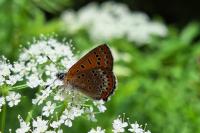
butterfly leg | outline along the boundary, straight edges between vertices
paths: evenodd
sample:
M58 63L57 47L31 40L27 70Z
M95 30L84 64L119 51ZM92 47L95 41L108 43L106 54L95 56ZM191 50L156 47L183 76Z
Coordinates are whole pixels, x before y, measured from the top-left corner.
M72 99L71 100L73 104L74 101L75 94L74 90L71 90L72 94Z

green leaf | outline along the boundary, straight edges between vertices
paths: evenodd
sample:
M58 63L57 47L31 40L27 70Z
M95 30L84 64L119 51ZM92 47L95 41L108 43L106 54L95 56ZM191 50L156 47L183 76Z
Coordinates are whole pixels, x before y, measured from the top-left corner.
M55 13L60 11L64 9L66 7L70 5L71 5L71 0L58 0L54 1L48 0L44 0L40 1L36 0L32 0L35 4L36 5L46 11L51 13Z
M195 22L191 23L187 26L185 27L187 28L184 28L180 35L180 40L185 44L189 45L199 33L200 30L198 29L200 28L198 23L193 23Z

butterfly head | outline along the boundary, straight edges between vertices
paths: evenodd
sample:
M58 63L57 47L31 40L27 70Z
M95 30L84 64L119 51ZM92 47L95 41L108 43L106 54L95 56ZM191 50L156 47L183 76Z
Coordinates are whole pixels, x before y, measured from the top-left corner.
M56 75L57 79L62 80L64 80L65 76L65 73L57 73Z

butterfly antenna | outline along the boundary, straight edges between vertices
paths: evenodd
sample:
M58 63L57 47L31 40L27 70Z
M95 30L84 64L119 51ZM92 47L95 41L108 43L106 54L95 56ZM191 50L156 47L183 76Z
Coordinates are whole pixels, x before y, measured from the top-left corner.
M52 85L53 84L54 84L57 79L58 78L54 79L54 81L50 84L45 86L45 90L46 89Z
M57 66L57 64L48 56L47 55L48 60L52 62L53 64Z
M50 84L45 86L45 89L52 85L53 84L54 84L57 79L56 79ZM48 56L47 57L49 61L51 61L54 65L58 65Z

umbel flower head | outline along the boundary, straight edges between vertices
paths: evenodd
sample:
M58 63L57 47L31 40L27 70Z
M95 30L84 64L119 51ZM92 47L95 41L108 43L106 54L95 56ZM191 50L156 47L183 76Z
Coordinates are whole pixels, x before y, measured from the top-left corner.
M113 126L112 131L114 133L118 133L129 132L127 131L134 133L151 133L150 131L145 129L146 127L146 125L143 129L142 125L140 125L136 122L131 124L128 117L127 120L129 121L125 121L125 115L124 113L123 118L120 116L116 119L113 121L112 126ZM102 129L102 128L98 126L96 129L92 128L88 133L105 133L105 129ZM129 128L127 130L127 127L131 127Z
M131 12L125 4L118 3L113 1L111 2L109 1L99 5L96 3L91 3L77 11L78 12L69 10L64 12L62 16L62 19L65 24L70 26L67 29L70 31L67 31L73 34L76 33L81 29L85 29L89 34L90 38L96 42L97 41L102 41L121 38L125 38L129 41L134 42L139 45L147 43L150 41L152 35L154 36L163 37L167 35L167 29L165 25L159 22L151 21L149 17L144 13L138 12Z
M3 71L0 75L0 89L6 86L7 90L5 95L0 97L0 112L3 105L7 105L5 102L8 102L8 106L12 107L20 104L21 98L24 95L17 92L15 92L19 89L29 89L31 90L36 88L39 90L34 98L31 103L34 107L28 114L25 122L21 116L19 116L20 127L15 132L40 132L61 131L59 126L64 125L68 127L73 127L73 121L78 117L82 116L86 116L90 120L95 121L95 114L100 112L104 112L106 108L103 101L98 101L98 102L90 100L89 98L76 91L69 88L62 88L63 83L59 80L55 80L57 72L67 72L70 67L77 61L72 51L72 46L71 42L60 42L52 37L41 37L41 39L33 41L29 46L29 48L23 48L18 60L12 64L4 58L0 61L0 70ZM34 117L32 114L36 108L41 111ZM45 88L46 84L49 87ZM16 117L19 115L21 114L17 114ZM47 59L50 58L51 60Z

